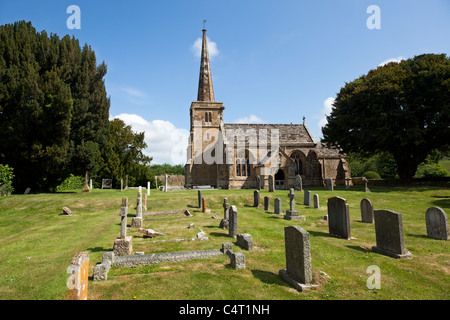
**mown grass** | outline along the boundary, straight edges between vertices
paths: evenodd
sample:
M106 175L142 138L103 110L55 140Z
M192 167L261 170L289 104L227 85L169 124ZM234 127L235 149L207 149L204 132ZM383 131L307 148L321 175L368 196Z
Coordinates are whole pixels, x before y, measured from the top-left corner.
M283 202L283 211L288 208L288 191L278 190L273 194L261 189L261 199L269 195L271 207L267 212L262 208L253 208L253 190L202 190L211 213L203 213L197 206L197 190L163 192L152 190L148 203L148 211L162 211L188 208L193 216L175 215L154 217L144 216L144 226L166 234L149 240L133 228L127 232L133 236L133 250L148 253L221 248L223 242L233 242L233 250L245 253L246 270L233 270L227 256L187 261L180 263L165 263L135 268L112 268L105 282L92 282L92 275L95 264L99 263L104 252L112 250L114 240L120 233L119 211L122 197L129 197L128 225L134 215L137 191L95 190L91 193L76 192L30 195L16 195L0 198L0 299L68 299L66 270L77 251L88 251L90 255L89 299L110 300L146 299L155 300L233 300L360 299L450 299L450 258L449 241L432 240L426 236L425 211L432 206L439 206L448 213L450 209L450 189L429 187L403 188L371 187L372 193L364 193L360 186L348 190L339 187L332 191L316 188L307 189L319 195L321 209L303 206L303 192L297 192L296 207L300 214L306 216L306 221L285 221L282 215L273 215L273 198L280 197ZM398 260L371 252L371 247L376 244L374 225L361 222L359 203L365 197L369 198L376 209L390 209L403 214L405 246L413 255L412 259ZM300 225L310 233L313 279L320 286L300 294L281 280L278 275L279 270L285 268L284 227L289 225ZM352 240L337 239L328 235L328 226L322 217L327 214L326 200L335 195L346 198L350 208ZM222 203L225 196L238 210L238 233L250 233L258 250L245 251L235 245L235 240L228 237L228 231L218 227L223 214ZM369 275L366 271L370 265L379 265L381 272L381 289L368 289L366 283ZM164 240L194 238L201 228L210 239L203 241L160 242ZM74 212L73 216L58 215L66 205ZM194 223L196 228L188 228L189 223Z

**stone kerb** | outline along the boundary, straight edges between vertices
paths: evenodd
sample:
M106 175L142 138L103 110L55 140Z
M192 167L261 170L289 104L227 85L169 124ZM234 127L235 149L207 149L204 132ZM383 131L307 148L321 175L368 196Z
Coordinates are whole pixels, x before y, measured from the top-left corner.
M376 245L372 247L372 251L381 254L395 258L412 258L412 254L405 248L402 219L402 214L389 210L374 210Z

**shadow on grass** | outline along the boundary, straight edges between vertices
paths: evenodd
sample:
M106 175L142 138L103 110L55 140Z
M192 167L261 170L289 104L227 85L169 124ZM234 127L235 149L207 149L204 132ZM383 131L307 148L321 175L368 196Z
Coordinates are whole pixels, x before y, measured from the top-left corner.
M113 249L109 248L97 247L93 247L91 248L87 248L88 251L95 252L103 252L110 251Z
M353 245L347 245L346 247L354 250L366 253L371 252L371 251L366 249L359 246Z
M310 230L311 231L308 231L309 234L314 236L325 237L333 237L327 233L323 232Z
M272 272L270 272L262 270L257 270L253 269L251 271L254 277L257 278L264 283L269 284L276 284L281 285L288 286L279 276L279 275Z
M422 234L415 234L407 233L409 234L405 234L408 236L417 238L426 239L432 239L427 236L428 235Z
M229 238L231 240L232 238L227 234L215 232L212 232L208 233L212 236L219 237Z
M437 200L430 202L434 205L441 208L450 209L450 199L439 199L441 200Z

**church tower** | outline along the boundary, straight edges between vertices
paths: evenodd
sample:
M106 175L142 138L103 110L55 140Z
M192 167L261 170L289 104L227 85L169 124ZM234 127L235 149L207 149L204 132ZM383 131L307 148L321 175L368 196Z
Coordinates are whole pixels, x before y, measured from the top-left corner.
M188 159L185 168L185 186L190 187L198 185L209 185L217 187L218 183L218 167L216 159L219 155L216 151L224 147L221 138L221 127L223 127L223 110L225 109L222 102L215 102L208 48L206 30L203 29L202 47L197 101L192 101L190 109L190 129L189 146L187 152Z

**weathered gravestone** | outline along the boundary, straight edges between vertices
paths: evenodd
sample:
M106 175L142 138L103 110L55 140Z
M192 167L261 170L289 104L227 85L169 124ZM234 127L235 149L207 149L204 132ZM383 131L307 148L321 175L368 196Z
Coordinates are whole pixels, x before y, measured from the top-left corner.
M69 289L69 300L87 300L88 294L88 286L89 264L89 252L78 252L73 258L70 265L67 269L67 271L70 275L68 279L66 284Z
M138 228L142 226L142 200L141 196L142 196L141 192L138 192L137 202L136 209L136 215L132 219L131 227L136 228Z
M31 187L30 189L29 187L25 190L24 195L28 195L31 191Z
M334 189L333 183L333 179L331 178L326 178L325 180L325 184L326 190L333 191Z
M288 210L286 210L286 214L284 215L284 219L287 220L305 220L305 217L303 216L299 216L299 212L295 210L295 200L296 196L293 188L290 188L290 192L288 195L290 199L290 209Z
M112 179L102 179L102 189L111 189L112 187Z
M169 175L165 174L165 185L164 192L167 192L168 190L168 176Z
M252 250L253 248L253 244L252 237L249 233L245 233L243 234L237 234L237 245L246 250Z
M364 178L362 179L364 183L364 190L362 191L367 192L371 192L369 188L368 187L368 179L366 177L362 177Z
M227 229L229 224L229 212L230 206L227 198L224 198L223 206L224 210L224 216L220 223L220 227L224 229Z
M128 211L128 207L126 206L122 206L120 211L121 221L121 232L120 237L115 240L114 242L113 251L116 256L120 256L131 255L132 251L132 237L130 236L127 237L126 232L126 226ZM122 200L122 203L124 203L124 200Z
M412 258L412 254L406 250L404 240L402 220L402 214L390 210L374 210L376 242L377 245L372 247L372 251L395 258Z
M286 269L279 270L279 274L281 278L300 292L309 287L315 286L317 285L312 285L312 272L311 263L310 242L309 233L299 226L289 226L284 228L285 238Z
M234 205L230 207L229 214L229 235L230 237L234 237L237 236L238 232L238 213L236 208Z
M314 194L313 199L314 204L314 208L318 209L320 207L319 204L319 196L318 194Z
M265 211L269 211L269 205L270 207L269 201L270 201L269 197L265 196L264 199L264 209Z
M302 191L302 180L301 176L297 174L295 177L294 190L297 191Z
M201 190L198 190L198 208L202 208L202 195Z
M374 215L374 211L373 206L370 200L366 198L365 198L361 200L360 204L361 216L362 222L369 223L373 223Z
M446 214L444 210L438 207L430 207L426 212L425 216L426 222L427 236L434 239L443 240L449 240L449 232L448 219Z
M274 213L277 214L282 214L282 202L280 198L275 198L274 203Z
M269 179L269 183L268 181L269 187L269 192L274 192L274 176L272 175L270 175L268 179Z
M235 252L229 252L228 254L230 258L230 261L232 268L237 269L245 269L245 256L242 252L238 252L234 253Z
M309 206L311 205L311 192L307 190L304 190L304 205Z
M63 212L62 215L73 215L73 213L68 207L64 207L62 208Z
M351 239L350 228L350 224L349 207L345 199L338 197L328 198L328 215L329 233L330 235L345 239Z
M260 205L260 195L258 190L255 190L254 193L254 202L253 207L259 207Z
M261 179L259 175L256 177L256 188L257 190L261 190Z

